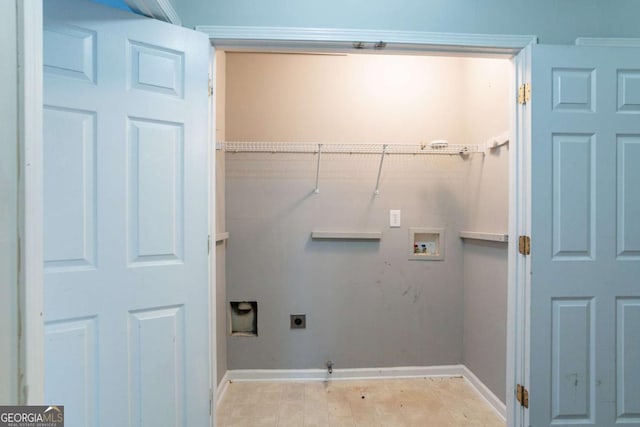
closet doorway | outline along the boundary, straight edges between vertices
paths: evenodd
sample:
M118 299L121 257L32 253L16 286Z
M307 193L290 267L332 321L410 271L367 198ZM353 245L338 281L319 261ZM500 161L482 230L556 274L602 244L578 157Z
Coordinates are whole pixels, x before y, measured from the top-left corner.
M511 101L515 91L514 65L510 59L495 56L357 54L304 52L257 52L229 49L215 53L216 123L216 184L218 382L241 371L248 379L255 370L317 371L333 360L336 370L383 370L414 367L413 375L465 373L500 412L506 415L509 221L510 146L514 133ZM254 301L258 304L258 337L230 336L227 321L229 302ZM306 331L289 330L288 316L298 313L307 314Z

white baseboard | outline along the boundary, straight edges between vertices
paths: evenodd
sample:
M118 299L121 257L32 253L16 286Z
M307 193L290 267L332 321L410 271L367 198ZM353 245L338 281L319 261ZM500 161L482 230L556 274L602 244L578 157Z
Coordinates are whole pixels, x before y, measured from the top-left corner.
M506 405L469 369L464 365L463 372L463 376L478 393L495 411L503 420L506 420Z
M227 391L229 382L228 371L227 371L221 380L216 389L215 403L217 408L219 406Z
M495 411L502 419L506 421L506 406L473 372L463 365L444 365L442 366L418 367L399 367L344 369L334 369L332 374L328 374L327 369L275 370L268 369L262 370L228 370L217 389L216 405L220 403L227 389L229 382L248 382L273 381L277 382L288 381L326 381L384 379L420 378L437 377L464 377L472 387Z
M328 373L326 369L276 370L231 370L227 371L228 380L233 381L311 381L344 380L387 379L433 377L462 377L464 365L444 365L429 367L396 367L374 368L340 369L334 369L332 374Z

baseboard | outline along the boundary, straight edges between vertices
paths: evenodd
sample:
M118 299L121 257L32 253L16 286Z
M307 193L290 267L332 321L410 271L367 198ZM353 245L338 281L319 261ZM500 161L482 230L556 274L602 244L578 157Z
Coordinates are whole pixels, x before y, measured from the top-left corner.
M325 369L279 370L231 370L226 373L229 381L311 381L344 380L385 379L417 378L428 377L462 377L464 372L464 365L445 365L429 367L392 367L380 368L334 369L332 375Z
M220 404L226 393L228 389L229 380L228 371L227 371L221 380L216 389L216 394L215 399L216 407Z
M463 369L463 376L478 393L495 411L503 420L506 420L506 405L483 383L471 370L464 366Z
M384 379L422 378L433 377L463 377L472 387L494 410L502 419L506 421L506 405L469 369L463 365L444 365L443 366L415 367L360 368L356 369L334 369L332 374L328 373L326 369L277 370L273 369L258 370L230 370L226 372L217 389L216 406L220 403L226 393L229 382L258 381L309 381Z

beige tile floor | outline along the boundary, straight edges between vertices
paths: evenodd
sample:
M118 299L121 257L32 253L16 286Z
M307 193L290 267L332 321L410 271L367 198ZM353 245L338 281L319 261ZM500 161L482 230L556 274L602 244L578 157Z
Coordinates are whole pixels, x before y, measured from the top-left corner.
M230 383L216 414L216 427L313 427L481 427L504 427L505 423L463 378L427 378L425 379L310 382L238 382Z

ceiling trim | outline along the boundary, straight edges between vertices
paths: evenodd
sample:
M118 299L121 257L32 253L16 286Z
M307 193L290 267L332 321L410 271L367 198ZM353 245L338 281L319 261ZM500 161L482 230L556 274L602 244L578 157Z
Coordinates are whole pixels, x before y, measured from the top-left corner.
M576 39L575 44L579 46L609 47L640 47L640 38L600 38L580 37Z
M232 48L241 50L296 49L349 52L356 50L367 52L381 51L388 52L410 52L431 51L513 55L528 45L537 43L537 37L532 35L504 35L424 32L413 31L367 30L320 28L280 27L221 26L202 25L195 28L208 35L214 45L221 48Z

